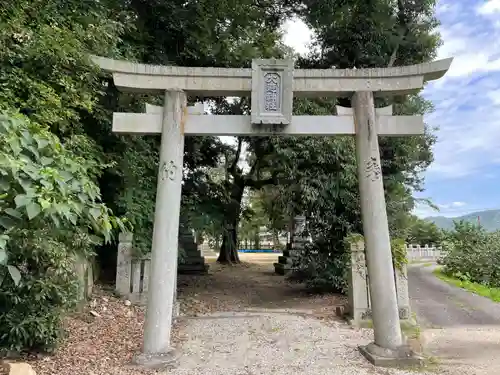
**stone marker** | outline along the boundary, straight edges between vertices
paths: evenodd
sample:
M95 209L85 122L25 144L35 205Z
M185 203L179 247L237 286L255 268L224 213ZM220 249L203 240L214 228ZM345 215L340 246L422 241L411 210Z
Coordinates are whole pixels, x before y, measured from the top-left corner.
M363 321L369 316L371 317L369 302L369 295L367 283L367 276L364 241L359 241L350 245L351 255L351 268L348 274L348 282L349 286L348 290L349 308L349 314L352 320L352 324L356 326L361 326Z
M395 268L395 283L398 302L398 306L399 316L400 320L412 320L410 302L408 285L407 264L402 264L401 269Z
M119 295L128 297L130 290L131 268L132 249L133 233L119 233L119 240L117 258L117 266L115 284L115 289Z
M179 264L178 269L179 274L205 274L208 272L209 266L205 264L205 260L200 251L194 237L192 232L181 224L180 229L179 246L184 250L186 258L185 257L184 262Z
M306 220L306 216L295 216L294 219L293 232L291 235L290 242L287 248L283 253L283 255L278 257L278 263L273 263L276 274L285 275L292 270L294 261L297 256L304 248L305 242L308 242L301 233L305 230Z
M348 279L349 316L351 325L358 327L371 327L373 323L372 318L370 291L368 283L368 278L365 255L365 247L364 242L361 238L358 242L351 244L351 266ZM411 316L411 311L409 299L408 286L407 269L406 265L402 265L401 269L396 267L394 269L394 281L396 288L398 305L399 319L407 325L415 325L416 323Z

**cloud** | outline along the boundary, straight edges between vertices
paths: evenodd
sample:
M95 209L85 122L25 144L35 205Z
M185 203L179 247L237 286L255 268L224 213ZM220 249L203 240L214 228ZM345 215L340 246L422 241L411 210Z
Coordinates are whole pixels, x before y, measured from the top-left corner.
M437 132L438 140L434 150L435 162L429 170L428 175L436 179L454 179L468 177L479 173L486 174L493 161L500 158L500 149L497 141L500 137L500 0L483 2L458 2L450 0L438 2L437 15L441 22L440 32L444 43L438 54L439 58L454 56L454 60L448 73L440 80L429 84L424 91L424 96L432 101L436 107L436 112L426 117L426 122L441 129Z
M437 179L463 178L479 172L484 174L491 160L500 160L500 149L497 145L497 139L500 139L500 0L474 2L474 0L459 2L452 0L438 1L436 13L441 22L439 30L443 43L438 52L438 58L455 57L450 69L442 79L428 83L423 95L435 104L436 111L425 119L428 124L439 129L437 133L438 141L435 147L435 161L427 173ZM306 53L313 34L299 18L286 21L284 42L300 53Z
M466 205L464 202L456 201L458 202L453 202L446 204L438 204L437 206L441 209L449 209L462 207Z
M484 15L488 15L500 12L500 1L498 0L489 0L482 3L479 7L478 5L477 11L478 13Z

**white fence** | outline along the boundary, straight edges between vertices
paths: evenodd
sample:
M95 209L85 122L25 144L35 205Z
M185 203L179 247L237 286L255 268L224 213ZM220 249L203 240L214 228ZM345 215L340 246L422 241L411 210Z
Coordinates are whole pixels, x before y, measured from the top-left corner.
M442 254L442 248L432 245L426 245L422 246L420 245L410 244L406 245L407 253L407 257L409 261L421 261L419 260L426 261L424 260L434 261L438 260Z

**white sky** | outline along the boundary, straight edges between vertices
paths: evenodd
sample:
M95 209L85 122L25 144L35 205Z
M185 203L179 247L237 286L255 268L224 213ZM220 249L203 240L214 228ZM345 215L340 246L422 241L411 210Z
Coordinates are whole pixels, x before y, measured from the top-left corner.
M308 43L310 43L312 34L311 31L304 22L296 18L290 20L285 22L284 26L285 34L283 40L285 44L295 49L298 53L303 54L307 52L309 48L307 48Z

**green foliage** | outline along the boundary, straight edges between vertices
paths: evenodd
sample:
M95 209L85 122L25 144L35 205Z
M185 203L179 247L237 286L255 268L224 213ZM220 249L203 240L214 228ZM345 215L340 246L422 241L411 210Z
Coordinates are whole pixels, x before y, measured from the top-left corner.
M299 255L298 259L294 264L294 271L290 277L292 280L304 282L308 288L324 292L327 291L339 292L343 293L347 292L348 272L350 272L351 262L350 256L351 252L351 246L358 243L364 243L364 238L361 234L352 232L346 235L341 245L336 244L336 248L326 241L320 243L317 237L312 244L307 244L304 250ZM408 263L404 239L393 239L391 242L391 248L393 263L395 268L400 269ZM332 237L321 237L327 239Z
M103 53L113 49L118 40L118 35L122 29L120 23L114 22L108 17L109 11L102 2L62 1L55 0L47 1L43 0L27 1L7 0L2 2L0 13L0 79L2 85L0 92L0 110L13 109L20 109L30 114L31 118L39 123L50 126L52 130L61 133L74 133L80 125L81 111L90 111L101 88L96 68L90 64L89 53Z
M314 44L317 48L316 58L322 62L323 67L354 68L384 67L390 65L409 65L431 60L435 57L437 48L440 42L439 37L435 30L439 23L434 14L436 0L428 0L416 2L402 1L395 2L384 0L376 0L368 2L361 0L339 1L309 1L304 1L305 6L300 11L306 23L312 28L315 37Z
M350 249L351 246L358 243L363 242L364 244L364 238L361 234L357 233L350 233L345 237L344 241L346 246Z
M408 263L407 254L405 243L406 242L402 239L398 239L396 238L391 240L391 248L393 263L395 268L401 270L402 270L404 266Z
M111 230L118 221L110 215L109 209L99 202L100 194L94 180L103 166L98 164L95 160L87 159L77 155L63 145L55 135L46 128L35 123L24 120L22 116L12 117L1 115L0 120L0 184L3 193L0 203L0 222L7 233L11 228L16 227L19 221L49 220L54 226L61 227L65 221L72 226L85 225L92 229L102 233L108 242L111 237Z
M415 64L429 61L435 56L440 36L434 32L437 22L434 16L434 0L419 3L376 1L368 2L353 0L348 2L310 1L299 12L313 31L315 50L308 55L299 59L298 65L303 68L366 68ZM346 263L344 239L351 232L362 233L354 143L352 138L337 137L328 139L318 138L314 139L302 138L281 141L283 157L286 161L277 158L277 163L287 166L289 175L295 182L282 197L285 204L282 209L291 210L293 214L305 213L309 221L308 227L312 238L311 251L296 263L315 264L310 258L317 257L318 261L330 264L330 269L320 269L327 277L321 278L318 273L310 272L318 280L335 280L335 287L342 288ZM432 162L432 146L436 140L429 128L423 136L390 138L380 137L380 152L391 238L405 238L411 211L414 207L413 191L421 191L423 184L422 173ZM335 104L350 107L350 98L325 99L320 98L313 100L295 100L295 114L320 115L335 114ZM424 114L432 110L432 105L417 94L396 98L392 102L395 114L402 115ZM376 104L380 106L392 103L378 99ZM403 261L403 253L396 257Z
M127 20L134 20L134 28L128 28L123 35L123 50L129 52L133 58L142 62L167 65L233 67L249 66L253 57L272 57L283 49L280 40L280 24L292 9L295 1L265 1L255 5L254 1L246 0L215 2L206 0L194 2L156 0L152 1L134 0L126 3L120 2L109 5L132 16ZM111 111L141 111L145 101L161 104L161 98L121 94L109 83L105 97L99 103L100 111L87 119L86 132L100 145L105 148L109 159L117 163L116 169L107 170L102 179L104 201L117 212L126 215L137 229L134 237L135 247L142 253L150 250L158 157L159 137L118 136L111 134ZM221 155L227 150L216 137L185 137L184 174L181 221L191 228L214 237L234 232L230 228L239 218L239 194L232 194L231 183L219 181L214 183L209 177L209 168L216 167ZM221 97L214 100L216 107L223 106ZM116 51L112 49L105 56L117 57Z
M76 255L83 260L91 257L96 244L111 240L114 228L125 229L122 222L114 217L109 209L101 203L101 196L97 182L104 168L111 166L104 160L101 148L85 135L85 127L82 120L94 109L103 86L97 68L90 63L90 54L117 53L118 36L123 30L121 19L123 11L109 8L113 1L92 2L49 0L21 1L5 0L0 10L0 113L9 113L10 117L3 115L0 120L0 262L0 290L0 347L8 349L50 349L56 344L60 334L61 314L73 305L77 297L76 293L75 274L72 268ZM25 114L29 119L18 114Z
M490 287L500 287L500 231L489 233L483 228L477 225L471 223L461 221L455 223L455 229L447 234L446 239L441 243L446 254L442 260L444 274L463 281L468 281L481 284Z
M319 292L324 292L347 293L347 274L349 263L348 251L332 253L327 251L329 244L325 242L324 247L316 242L314 247L307 245L305 250L300 257L300 261L294 263L294 272L289 275L291 280L303 282L308 289Z
M0 122L0 348L12 350L53 348L60 337L60 322L62 313L75 304L78 289L73 268L78 255L86 259L92 255L94 244L111 240L113 228L126 229L122 221L113 216L111 211L100 202L100 193L95 181L103 166L95 160L82 158L71 148L76 146L71 138L65 145L47 128L18 115L11 116L1 115Z
M440 244L444 237L444 232L433 223L416 217L412 216L409 221L409 226L407 229L407 242L413 244L418 244L422 245L429 244Z

